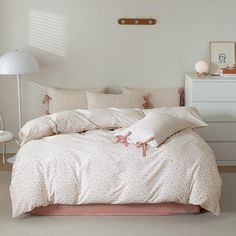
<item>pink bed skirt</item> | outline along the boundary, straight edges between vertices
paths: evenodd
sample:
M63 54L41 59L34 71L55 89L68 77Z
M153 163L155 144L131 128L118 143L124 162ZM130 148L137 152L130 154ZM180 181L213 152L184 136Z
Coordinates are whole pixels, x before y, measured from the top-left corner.
M70 205L50 205L46 207L39 207L32 210L30 214L41 216L166 216L180 214L199 214L201 210L200 206L193 205L189 205L174 203L162 203L160 204L135 204L119 205L103 204L81 205L72 206Z

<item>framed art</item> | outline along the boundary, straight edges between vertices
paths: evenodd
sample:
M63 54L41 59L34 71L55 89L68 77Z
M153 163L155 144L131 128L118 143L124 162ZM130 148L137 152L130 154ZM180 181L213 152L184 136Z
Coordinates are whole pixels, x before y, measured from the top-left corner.
M210 71L211 75L219 75L219 69L224 68L226 68L228 64L235 64L235 42L210 42Z

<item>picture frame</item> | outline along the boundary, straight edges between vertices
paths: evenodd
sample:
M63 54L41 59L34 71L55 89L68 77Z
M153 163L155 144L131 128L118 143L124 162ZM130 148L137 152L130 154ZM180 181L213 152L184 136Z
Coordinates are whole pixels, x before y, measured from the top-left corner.
M213 75L219 75L219 70L227 67L227 65L231 64L235 64L235 42L226 42L214 41L209 43L210 51L210 74Z

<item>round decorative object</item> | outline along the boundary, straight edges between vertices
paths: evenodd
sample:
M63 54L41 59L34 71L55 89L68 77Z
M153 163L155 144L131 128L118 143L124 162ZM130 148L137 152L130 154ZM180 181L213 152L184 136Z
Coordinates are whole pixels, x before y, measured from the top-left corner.
M198 61L195 65L195 70L199 76L204 76L208 74L209 72L209 67L208 63L207 63L204 61Z

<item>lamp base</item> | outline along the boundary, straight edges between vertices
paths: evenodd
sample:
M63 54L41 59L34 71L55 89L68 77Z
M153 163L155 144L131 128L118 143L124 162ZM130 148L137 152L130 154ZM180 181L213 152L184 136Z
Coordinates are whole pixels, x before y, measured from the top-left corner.
M205 73L202 73L196 72L197 77L205 77L210 73L203 72Z

